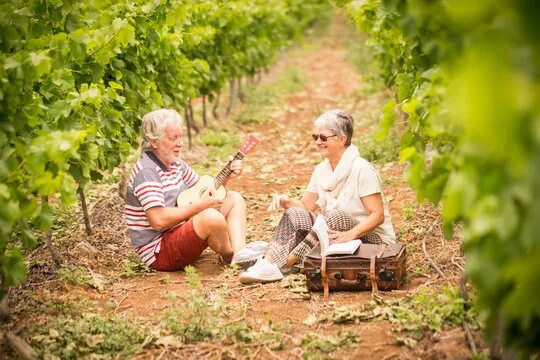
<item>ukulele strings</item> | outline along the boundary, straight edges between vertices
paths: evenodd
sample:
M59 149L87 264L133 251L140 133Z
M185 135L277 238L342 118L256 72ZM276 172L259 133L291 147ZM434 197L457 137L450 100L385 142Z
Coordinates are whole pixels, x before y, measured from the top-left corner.
M233 171L230 168L230 166L231 162L236 160L240 160L244 158L245 155L240 151L234 156L233 160L226 165L216 176L214 179L215 190L216 189L223 185L223 184Z

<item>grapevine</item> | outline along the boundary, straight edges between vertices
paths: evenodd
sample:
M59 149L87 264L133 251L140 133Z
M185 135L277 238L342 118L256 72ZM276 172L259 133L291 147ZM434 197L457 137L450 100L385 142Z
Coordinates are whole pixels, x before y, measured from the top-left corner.
M466 253L468 274L478 292L478 304L487 314L487 334L492 340L502 333L505 345L526 354L540 349L540 239L537 235L540 229L540 100L538 88L540 69L539 34L534 24L539 12L533 1L518 1L487 2L401 0L389 1L367 0L363 1L341 1L361 29L368 34L381 68L381 76L387 85L395 89L395 97L385 105L379 136L382 140L393 127L400 135L401 160L409 162L407 177L420 198L442 204L445 233L450 237L456 223L463 224L463 247Z

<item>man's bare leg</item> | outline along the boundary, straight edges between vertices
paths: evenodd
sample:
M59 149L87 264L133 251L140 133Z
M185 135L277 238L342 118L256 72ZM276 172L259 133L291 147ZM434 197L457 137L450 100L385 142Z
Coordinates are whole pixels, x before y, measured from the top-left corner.
M219 212L225 215L230 242L233 252L235 253L245 247L246 227L246 204L241 194L234 191L229 191Z
M192 217L193 221L194 229L198 236L206 240L209 247L222 256L224 260L228 262L231 261L233 254L233 250L231 246L231 243L227 229L227 222L223 214L217 210L213 209L207 209Z

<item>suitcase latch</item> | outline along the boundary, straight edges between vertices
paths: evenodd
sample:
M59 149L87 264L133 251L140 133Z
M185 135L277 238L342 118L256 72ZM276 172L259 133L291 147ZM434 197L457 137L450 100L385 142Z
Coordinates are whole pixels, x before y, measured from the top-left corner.
M312 281L318 281L322 280L322 276L320 270L321 269L317 267L314 272L308 272L306 275L307 278Z
M358 272L357 277L357 281L360 283L365 282L368 278L368 274L367 274L363 272Z
M379 271L379 275L378 276L381 281L394 281L395 279L395 272L393 271L388 270L384 268Z

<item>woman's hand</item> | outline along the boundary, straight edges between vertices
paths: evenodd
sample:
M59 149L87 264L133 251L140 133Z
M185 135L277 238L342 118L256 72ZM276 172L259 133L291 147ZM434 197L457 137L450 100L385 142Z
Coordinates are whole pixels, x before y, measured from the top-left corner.
M279 204L282 208L286 209L290 207L291 199L286 195L281 195L279 199Z
M275 190L271 202L267 209L267 211L274 211L280 208L281 207L286 209L291 200L290 199L287 195L277 193Z
M330 244L337 243L342 243L350 241L358 238L355 233L351 231L352 230L342 232L333 230L329 230L328 232L330 240Z
M236 178L240 176L242 172L242 161L240 160L232 160L235 158L231 157L229 158L230 164L230 168L232 172L231 173L230 178L232 179Z
M279 194L274 190L273 198L268 208L267 207L267 211L274 211L282 208L286 210L292 207L297 207L305 209L309 211L315 211L316 207L315 202L317 198L317 194L306 192L301 201L290 197L284 194Z

